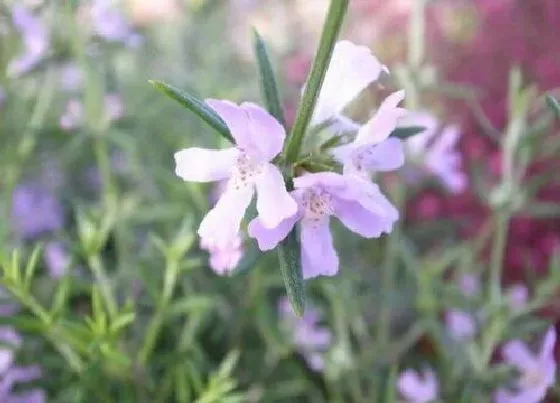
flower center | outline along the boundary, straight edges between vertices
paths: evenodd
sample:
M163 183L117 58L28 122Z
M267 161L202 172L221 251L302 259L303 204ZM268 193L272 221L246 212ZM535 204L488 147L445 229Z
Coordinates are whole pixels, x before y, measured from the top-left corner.
M524 372L520 380L520 384L521 384L523 388L530 388L535 387L541 384L545 378L543 373L540 368L536 367L528 370Z
M263 163L258 163L250 159L245 153L241 152L237 159L236 164L231 175L230 184L234 189L239 190L243 188L254 184L257 177L262 173L263 169Z
M303 204L305 219L314 221L318 221L334 213L334 209L332 203L332 195L326 191L320 190L307 190L303 197Z

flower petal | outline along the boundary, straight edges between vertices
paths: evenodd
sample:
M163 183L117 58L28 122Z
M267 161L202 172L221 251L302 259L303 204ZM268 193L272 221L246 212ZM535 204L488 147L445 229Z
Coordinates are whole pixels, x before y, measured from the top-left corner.
M267 251L275 248L288 234L292 229L295 224L300 218L298 214L294 214L293 216L282 221L277 227L269 229L264 227L259 218L256 218L251 221L248 226L248 235L257 240L260 251Z
M395 170L401 167L404 163L404 152L401 140L396 138L390 138L380 143L373 145L366 145L359 147L353 151L352 156L348 159L344 161L344 173L363 172L385 172Z
M389 233L391 232L394 221L383 216L373 213L365 208L357 202L338 199L334 201L335 216L350 230L366 238L375 238L379 237L384 233Z
M345 175L346 188L337 190L336 196L340 199L350 201L355 201L359 203L366 209L382 217L385 217L392 221L396 221L399 216L399 212L381 192L377 184L372 183L368 180L358 176L352 175Z
M251 201L254 189L248 186L237 189L232 187L228 187L221 196L217 203L206 215L199 226L198 233L204 243L212 247L224 247L237 237L239 232L241 222Z
M470 338L476 333L477 329L476 321L471 314L459 310L453 309L449 309L445 314L445 320L446 326L454 340L459 341L465 340Z
M397 126L401 118L406 116L407 111L404 109L396 106L404 99L405 94L404 89L393 93L386 98L380 106L377 112L359 131L356 137L355 144L357 145L370 144L377 144L388 138L391 133Z
M536 361L534 356L525 343L519 340L509 341L502 349L502 354L505 360L516 367L520 370L533 367Z
M267 228L275 228L285 219L294 215L297 213L298 207L295 201L290 195L286 189L283 176L276 166L268 164L264 167L264 171L259 177L256 182L257 192L257 210L259 214L259 219L263 226Z
M329 276L333 276L338 272L339 264L339 259L337 253L334 249L332 235L330 231L328 218L320 221L314 221L306 220L302 221L300 230L303 277L307 279L322 275Z
M547 331L543 340L543 344L542 346L540 355L541 359L545 359L550 357L554 357L554 351L556 343L556 332L554 327L550 326Z
M256 149L258 149L259 155L254 157L259 157L264 161L270 161L281 152L286 135L284 127L271 115L264 109L257 105L249 102L240 105L248 116L249 134L252 138L252 143Z
M294 178L293 182L296 189L304 188L308 188L317 186L334 189L338 188L342 189L346 187L346 181L345 177L337 173L331 172L321 172L317 173L312 173L306 174L302 176Z
M370 49L364 46L358 46L348 41L340 41L335 45L329 66L327 70L312 119L311 124L316 125L332 117L337 115L363 90L371 83L378 78L382 71L388 71L386 67L379 62L371 53Z
M238 150L234 148L230 148L221 150L215 150L199 148L187 148L175 153L174 156L176 166L175 171L176 175L186 181L199 182L210 182L228 178L239 154Z

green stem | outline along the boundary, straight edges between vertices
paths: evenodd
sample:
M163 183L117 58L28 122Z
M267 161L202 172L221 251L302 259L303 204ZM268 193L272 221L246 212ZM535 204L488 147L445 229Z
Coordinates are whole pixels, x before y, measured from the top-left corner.
M509 212L506 208L495 212L495 218L496 224L493 242L492 246L489 288L490 303L495 304L501 299L501 280L503 265L503 260L507 238L507 233L509 225Z
M111 318L115 318L118 312L116 298L115 298L110 280L104 268L100 258L96 255L89 257L88 262L90 267L95 277L96 281L99 285L101 293L105 302L108 313Z
M296 117L294 125L285 147L285 158L288 163L294 163L298 159L304 136L309 125L324 78L331 58L335 43L341 29L342 23L348 7L349 0L332 0L330 6L323 29L318 49L305 89Z

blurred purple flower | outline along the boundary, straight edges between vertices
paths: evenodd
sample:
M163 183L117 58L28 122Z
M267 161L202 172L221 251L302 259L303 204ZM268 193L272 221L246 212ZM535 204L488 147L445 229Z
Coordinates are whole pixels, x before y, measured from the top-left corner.
M434 372L430 369L425 369L421 374L413 369L408 369L401 373L397 382L397 387L400 393L407 403L426 403L436 400L438 393L438 382Z
M528 290L526 286L522 284L513 285L506 291L509 302L509 305L512 310L516 311L520 310L526 305L528 297Z
M236 268L244 254L243 243L240 234L230 240L230 242L224 245L214 245L202 238L199 246L203 249L208 251L210 255L210 266L216 274L222 275L227 274L234 270Z
M382 71L388 71L386 66L382 65L372 54L370 49L364 46L358 46L348 41L339 41L335 45L330 63L325 76L324 80L311 121L311 125L318 125L330 119L338 120L344 108L365 89L368 85L377 80ZM347 119L342 121L348 123L354 128L353 122Z
M23 54L10 62L7 68L8 75L13 76L19 76L25 74L35 66L46 54L49 44L49 35L46 27L39 18L35 16L27 9L23 5L16 4L12 9L12 20L15 27L21 35L24 43L25 51Z
M84 79L82 70L74 63L68 63L62 67L60 71L60 85L62 90L67 91L74 91L78 90L82 88Z
M44 233L59 230L64 226L64 214L62 206L59 201L52 193L42 186L28 183L17 186L12 195L12 206L11 217L14 228L24 239L32 239Z
M83 106L81 102L75 99L68 100L64 114L60 117L59 122L60 125L63 130L68 131L75 130L83 125L84 117L84 110Z
M14 350L20 347L22 342L21 338L12 328L3 326L0 329L0 341L4 344L8 344L0 347L0 402L4 403L41 403L47 401L43 390L35 389L25 392L13 393L14 384L29 382L37 379L42 375L39 366L18 367L14 365Z
M279 313L282 326L291 333L293 342L298 348L306 360L310 368L316 371L322 371L324 368L324 361L323 354L330 346L332 342L332 333L329 328L319 326L320 318L318 310L312 307L308 307L301 318L294 313L287 298L282 298L279 303Z
M357 176L339 174L331 172L321 172L294 178L294 190L292 194L299 208L297 213L283 221L273 228L265 228L259 216L250 222L248 228L249 235L257 240L260 249L264 251L272 249L286 237L296 223L300 221L301 258L304 278L312 278L321 275L332 276L338 272L339 259L333 245L333 241L329 226L330 216L334 215L350 230L366 238L375 238L390 232L399 215L395 208L380 191L377 185Z
M121 11L115 8L111 0L93 0L90 9L93 31L100 37L109 42L118 42L130 47L136 47L140 45L142 41L141 37L131 26Z
M472 314L459 310L455 309L451 309L446 311L445 316L445 324L453 339L458 341L462 341L470 338L476 333L477 329L476 323L475 319Z
M408 151L412 158L421 159L423 164L429 172L436 176L447 189L453 193L459 193L464 191L468 185L466 174L461 170L462 160L462 154L456 149L460 136L460 132L457 126L451 125L443 128L438 136L438 123L435 117L425 112L410 112L399 124L400 127L411 127L415 126L426 127L423 132L412 137L406 141Z
M49 272L50 276L54 278L58 278L64 276L69 265L71 261L70 257L67 250L61 242L55 241L51 241L46 244L44 252L44 260L46 267Z
M520 373L519 378L515 381L513 389L499 389L495 396L495 403L535 403L540 402L545 398L547 390L555 384L556 370L556 363L554 354L554 350L556 339L556 330L551 326L546 332L540 352L536 355L532 353L526 344L518 340L512 341L506 344L502 350L502 354L506 362L514 366Z
M227 101L209 100L205 102L218 113L228 126L236 141L237 147L220 150L197 148L184 149L174 154L176 166L175 173L185 181L200 182L210 182L228 179L227 187L216 204L207 214L201 222L198 232L204 243L222 247L228 244L239 235L240 224L257 188L257 201L256 205L259 217L267 228L274 228L287 218L295 214L298 207L286 190L283 177L279 169L270 162L282 149L286 134L284 128L270 114L260 107L251 103L244 103L240 106Z
M355 174L369 178L369 173L390 171L400 168L404 163L404 154L401 139L388 137L397 125L400 118L406 114L406 110L396 106L404 99L405 91L398 91L386 98L375 115L365 124L359 128L356 138L352 143L335 148L332 152L335 157L344 164L344 174Z
M59 123L62 129L66 131L70 131L75 130L83 126L85 118L85 113L83 103L76 99L72 99L67 102L65 113L59 118ZM124 105L121 96L113 93L105 95L104 100L104 113L106 118L111 122L122 118L124 114Z

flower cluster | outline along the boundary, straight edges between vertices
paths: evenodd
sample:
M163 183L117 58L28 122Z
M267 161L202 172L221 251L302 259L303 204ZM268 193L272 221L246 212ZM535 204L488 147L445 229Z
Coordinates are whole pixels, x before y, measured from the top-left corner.
M370 174L398 169L404 162L403 146L399 139L389 137L407 111L397 106L404 98L404 91L398 91L387 98L373 117L362 126L343 118L342 113L346 105L387 69L371 53L368 48L341 41L336 44L311 121L312 127L346 125L358 131L353 141L330 150L338 165L339 172L302 172L293 179L294 190L288 192L279 162L286 137L286 130L275 118L262 108L252 103L235 104L231 102L209 99L205 103L214 110L226 124L235 140L235 147L219 150L188 148L175 153L176 173L182 180L196 182L227 181L223 194L204 218L198 230L202 244L218 248L233 244L239 233L241 223L256 190L256 208L259 215L248 224L248 236L255 238L261 250L266 251L275 248L298 222L301 247L301 259L304 278L337 274L339 267L339 259L334 247L329 224L331 216L336 217L350 230L366 238L375 238L390 232L399 215L397 210L370 179Z

